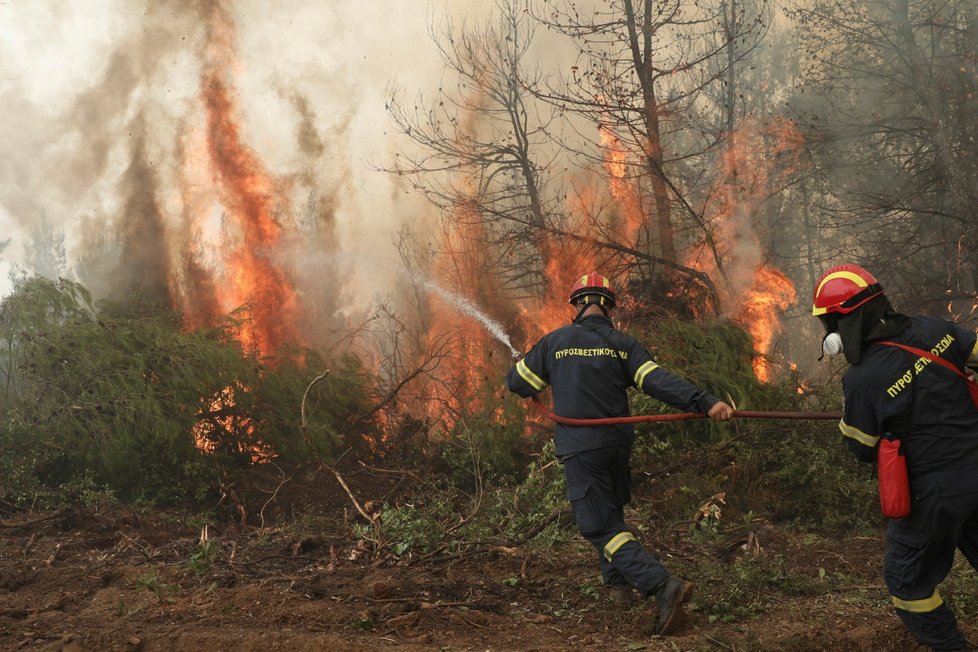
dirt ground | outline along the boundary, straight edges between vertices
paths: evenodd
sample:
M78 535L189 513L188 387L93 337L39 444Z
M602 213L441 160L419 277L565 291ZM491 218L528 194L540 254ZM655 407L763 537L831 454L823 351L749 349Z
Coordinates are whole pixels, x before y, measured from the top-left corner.
M211 564L199 566L201 527L198 519L172 511L140 510L113 505L64 507L47 511L6 509L0 530L0 649L69 651L134 650L566 650L917 650L888 605L881 577L882 536L820 540L767 525L748 543L755 553L777 561L778 576L736 592L707 572L711 566L747 572L740 547L687 546L680 537L660 537L645 541L673 570L680 569L698 585L685 624L674 636L663 638L653 635L654 606L637 599L630 607L616 608L598 582L594 553L579 537L543 550L516 548L430 561L373 554L357 541L348 522L356 515L338 483L321 482L322 512L335 517L261 529L260 523L209 523ZM970 638L977 632L973 624L962 624Z

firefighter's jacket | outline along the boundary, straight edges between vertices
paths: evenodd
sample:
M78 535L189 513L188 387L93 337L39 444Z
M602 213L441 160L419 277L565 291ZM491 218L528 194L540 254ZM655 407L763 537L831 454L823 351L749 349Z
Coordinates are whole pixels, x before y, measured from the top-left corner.
M610 319L594 314L547 334L507 374L508 389L523 397L529 397L551 386L555 413L565 418L592 419L629 416L627 388L633 386L679 410L706 413L720 400L660 367L642 344L632 337L615 329ZM556 456L561 457L587 450L633 443L634 427L631 423L584 426L556 424Z
M968 466L978 460L978 412L961 377L939 364L896 347L875 344L867 347L861 363L849 368L842 379L845 406L840 428L851 450L861 462L875 461L875 448L881 436L891 433L902 439L910 478L938 471L951 471ZM889 341L925 350L948 360L966 373L968 364L978 364L978 349L975 332L964 329L951 322L931 317L913 317L909 328Z

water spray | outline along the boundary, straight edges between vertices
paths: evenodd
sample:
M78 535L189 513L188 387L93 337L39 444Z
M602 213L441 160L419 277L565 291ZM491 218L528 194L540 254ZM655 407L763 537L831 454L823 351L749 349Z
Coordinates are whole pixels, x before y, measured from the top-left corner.
M447 290L427 279L415 273L408 272L411 278L429 291L438 295L461 312L479 321L493 336L507 347L515 359L522 355L512 344L502 325L485 314L470 300ZM566 425L585 426L655 422L664 422L707 418L707 415L700 413L680 413L588 419L579 419L562 417L548 410L537 396L532 396L532 403L535 408L554 422ZM800 420L838 420L842 418L842 412L799 412L734 410L733 417L738 418L754 418Z
M500 323L494 320L484 313L470 300L462 296L452 293L433 282L414 273L409 273L412 279L429 291L438 295L460 312L480 322L490 334L507 347L514 358L518 357L520 353L512 344L509 337Z

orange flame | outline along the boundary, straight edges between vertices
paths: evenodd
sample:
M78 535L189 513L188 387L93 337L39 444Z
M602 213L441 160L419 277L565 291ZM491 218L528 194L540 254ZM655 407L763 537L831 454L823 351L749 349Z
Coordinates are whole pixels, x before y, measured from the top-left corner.
M627 176L629 153L615 133L607 126L599 125L600 146L604 149L604 165L610 177L610 191L622 214L620 228L614 229L620 233L616 239L630 246L636 246L640 231L646 222L646 217L642 209L638 191L634 181Z
M764 382L771 380L772 372L768 359L780 328L779 312L795 301L795 287L784 274L764 262L758 236L751 221L752 214L785 177L797 169L804 138L791 121L779 118L763 126L748 120L730 136L729 146L721 160L721 185L708 207L718 252L725 267L726 313L731 315L750 332L757 352L753 365L757 377ZM722 276L705 243L691 251L687 265L705 271L715 278Z
M224 234L225 242L220 255L224 273L222 281L214 284L220 306L227 312L248 305L248 317L239 334L242 344L264 356L275 353L285 342L298 340L296 295L289 275L275 259L276 247L281 244L285 229L280 218L290 218L290 207L281 184L267 171L258 155L244 143L239 124L239 112L234 100L236 92L227 72L234 62L234 37L232 20L218 4L211 15L209 58L201 79L201 91L207 114L207 150L228 226L233 232Z
M752 336L755 349L760 355L756 356L753 362L753 367L758 379L765 382L770 381L773 372L767 356L773 349L776 334L780 327L779 312L794 303L796 296L795 288L789 279L777 269L767 266L761 266L756 272L751 286L745 296L743 304L736 318L741 322Z
M447 344L450 354L443 359L433 375L433 382L426 392L425 409L428 416L439 421L446 431L450 430L460 416L480 407L475 402L477 391L484 386L483 379L498 374L489 354L496 345L485 330L435 297L431 302L432 327L427 334L428 346L436 346L436 340ZM495 306L501 303L497 277L493 274L486 256L487 238L485 223L473 205L457 207L453 218L443 231L440 253L430 273L438 284L454 292L460 290L479 306Z
M208 406L197 415L199 420L191 429L197 449L206 454L211 454L217 451L222 441L230 442L234 448L234 452L247 454L252 463L265 463L278 456L271 447L255 436L255 427L250 417L235 413L235 387L227 386L206 402Z

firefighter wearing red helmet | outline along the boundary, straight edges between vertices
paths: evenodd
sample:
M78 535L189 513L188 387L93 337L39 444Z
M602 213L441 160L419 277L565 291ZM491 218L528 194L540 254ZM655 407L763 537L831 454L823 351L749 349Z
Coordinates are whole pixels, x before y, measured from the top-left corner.
M978 340L975 333L946 320L924 316L911 317L895 312L875 277L857 265L839 265L826 271L813 289L813 312L824 324L823 353L831 355L842 353L850 364L842 380L845 408L840 428L851 451L861 462L874 463L880 458L881 498L885 498L890 473L883 456L890 451L906 469L899 482L909 484L909 514L888 520L884 577L898 616L918 642L938 650L971 649L937 588L950 571L957 548L978 570L978 409L972 400L966 378L970 367L978 365Z
M731 406L660 367L642 344L629 335L615 329L609 314L616 305L616 296L608 279L594 272L577 279L568 301L578 311L571 323L544 336L507 374L508 389L527 398L551 386L555 413L567 418L592 419L629 416L627 389L632 386L680 410L702 412L717 420L727 420L734 414ZM659 561L647 552L624 522L623 507L630 499L630 476L629 463L635 428L630 424L575 426L557 424L555 433L556 455L564 467L568 496L580 533L596 548L603 581L613 589L613 599L623 602L634 587L643 597L654 597L659 611L656 631L666 635L676 626L693 584L669 574Z

